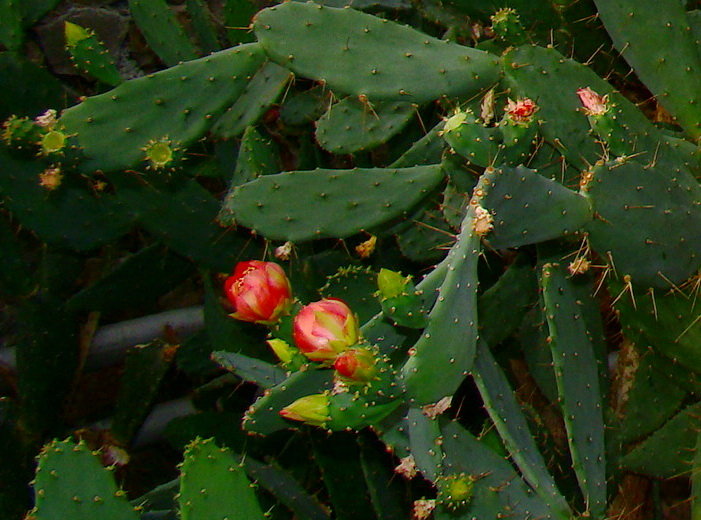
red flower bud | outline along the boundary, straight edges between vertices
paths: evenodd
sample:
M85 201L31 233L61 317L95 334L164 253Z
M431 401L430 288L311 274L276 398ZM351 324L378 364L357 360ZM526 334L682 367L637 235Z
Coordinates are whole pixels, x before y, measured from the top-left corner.
M334 360L340 352L357 343L359 336L357 319L349 307L341 300L332 298L318 301L303 307L294 319L293 337L295 342L304 355L314 361L327 361Z
M225 282L225 294L236 310L230 316L243 321L268 324L276 322L281 314L289 308L292 302L291 286L282 268L276 263L252 260L251 261L239 262L236 266L233 274Z
M358 348L347 350L338 355L334 364L335 370L342 376L353 381L364 382L372 380L375 376L377 372L376 361L373 353L366 349Z

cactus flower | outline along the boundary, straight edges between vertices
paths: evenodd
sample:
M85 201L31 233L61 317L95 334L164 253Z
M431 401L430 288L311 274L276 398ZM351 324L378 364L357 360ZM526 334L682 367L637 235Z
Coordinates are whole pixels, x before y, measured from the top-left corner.
M593 116L604 115L609 110L608 101L608 95L601 96L590 88L587 87L576 90L583 107L584 112L588 115Z
M358 342L359 332L357 318L350 308L342 300L331 298L317 301L303 307L294 319L293 336L295 342L305 356L314 361L334 361L339 354Z
M60 186L63 179L63 175L59 167L50 167L45 170L39 174L39 185L46 189L50 191L56 190Z
M286 419L297 421L316 426L323 426L330 420L329 411L329 397L325 394L312 394L298 399L288 406L279 411L280 415Z
M506 106L505 111L508 119L514 123L527 124L531 122L531 118L539 109L535 102L528 98L524 98L516 101L509 99Z
M229 316L244 321L267 324L275 323L284 312L288 310L293 301L290 283L283 270L277 263L252 260L237 263L233 275L228 278L225 283L225 295L235 308L235 312Z
M340 353L333 364L336 371L343 377L352 381L361 382L367 382L373 379L377 373L376 360L372 352L366 349L360 348L353 348Z

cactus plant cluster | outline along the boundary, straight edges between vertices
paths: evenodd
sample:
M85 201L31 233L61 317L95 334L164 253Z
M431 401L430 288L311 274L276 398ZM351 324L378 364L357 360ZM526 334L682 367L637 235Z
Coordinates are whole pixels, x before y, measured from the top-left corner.
M11 96L0 102L0 295L0 347L14 347L15 364L0 363L0 460L0 509L7 518L216 518L521 519L695 518L701 516L699 435L701 242L700 129L701 15L692 2L579 0L573 2L461 1L285 2L259 11L246 0L128 1L128 15L137 39L120 44L140 59L128 66L91 26L52 2L0 0L0 83ZM97 328L183 304L203 305L202 329L186 336L167 326L146 344L131 345L124 361L95 373L89 369ZM185 395L194 412L170 418L157 434L185 454L177 479L170 460L140 484L141 451L164 454L163 446L144 447L153 405ZM61 50L73 70L70 82L25 57L39 53L32 28L46 14L60 25ZM113 415L108 426L89 425L100 412ZM669 482L682 484L684 497L675 496ZM122 489L99 463L112 467Z

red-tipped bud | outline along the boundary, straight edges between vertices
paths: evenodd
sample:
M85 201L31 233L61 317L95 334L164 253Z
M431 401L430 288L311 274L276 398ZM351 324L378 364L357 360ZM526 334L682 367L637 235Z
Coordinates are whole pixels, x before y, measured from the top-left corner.
M290 283L281 267L276 263L252 260L238 263L235 268L233 275L228 278L225 283L225 295L235 308L235 312L230 316L243 321L268 324L275 323L283 312L287 311L292 303L292 295Z
M601 96L590 88L587 87L576 90L585 113L591 116L603 115L609 110L608 101L608 95Z
M524 98L516 101L509 99L505 110L507 118L511 120L514 123L522 123L526 124L531 122L533 115L537 112L539 108L534 101L528 98Z
M329 397L325 394L315 394L300 398L280 411L280 415L286 419L297 421L316 426L323 426L330 420L329 411Z
M360 382L367 382L373 379L377 372L375 356L369 350L360 348L354 348L345 351L338 355L333 365L336 371L343 377L350 380Z
M357 318L350 308L342 300L330 298L321 300L304 306L294 318L293 337L295 342L304 355L311 360L321 362L334 360L339 354L358 342L359 332Z

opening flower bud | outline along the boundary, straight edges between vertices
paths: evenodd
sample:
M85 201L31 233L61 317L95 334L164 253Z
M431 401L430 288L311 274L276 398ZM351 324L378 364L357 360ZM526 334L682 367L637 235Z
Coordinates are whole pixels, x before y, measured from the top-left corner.
M359 336L359 331L357 319L354 313L341 299L328 298L304 306L294 318L293 333L294 341L305 356L316 362L333 361L339 354L358 342Z
M276 263L252 260L237 263L233 274L225 282L225 293L227 298L235 308L235 312L229 315L235 318L244 321L267 324L275 323L283 313L289 309L293 301L290 283L283 269Z
M539 109L535 102L528 98L523 98L516 101L509 99L505 110L507 119L513 123L518 124L527 124L531 122L533 116Z
M329 400L327 394L313 394L296 400L291 404L280 411L280 415L286 419L297 421L316 426L323 426L330 420L329 411Z
M50 191L56 190L61 184L63 179L63 175L59 167L50 167L45 170L39 174L39 185L46 189Z
M335 370L343 377L350 380L360 382L367 382L372 380L377 374L376 360L374 355L370 350L359 348L353 348L345 351L338 355L334 364Z
M405 290L410 280L410 277L404 277L398 272L383 268L382 268L378 274L377 281L380 295L382 299L393 298L400 295L405 292Z
M590 88L587 87L576 90L583 107L584 112L588 115L593 116L603 115L609 110L608 101L608 95L601 96Z

